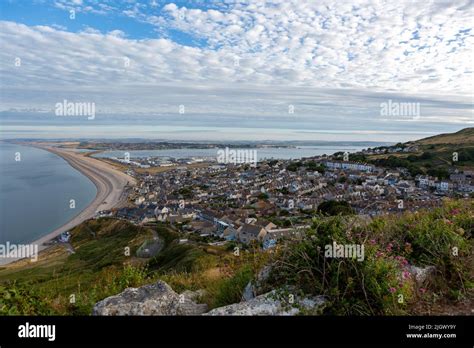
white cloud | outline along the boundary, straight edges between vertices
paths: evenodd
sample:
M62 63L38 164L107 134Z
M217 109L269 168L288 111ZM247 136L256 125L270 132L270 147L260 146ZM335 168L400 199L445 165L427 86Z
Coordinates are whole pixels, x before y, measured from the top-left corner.
M171 35L166 38L138 40L128 38L125 27L104 34L91 27L75 34L58 27L32 26L5 21L0 23L0 54L2 89L51 91L55 98L63 91L81 88L97 91L112 87L118 91L115 97L134 95L136 103L115 103L109 97L107 110L153 110L153 101L165 102L162 96L168 87L194 87L195 92L183 95L197 103L205 104L209 89L215 91L221 105L201 105L201 110L226 113L230 107L243 112L277 113L272 99L286 105L293 97L295 103L307 103L313 98L326 98L320 91L331 90L331 98L344 98L345 91L360 91L366 93L364 97L356 98L351 110L370 105L370 94L389 92L397 95L436 98L446 102L444 107L449 108L458 103L472 103L473 78L472 59L473 39L472 22L472 2L465 0L446 2L399 1L395 2L365 1L334 3L327 1L256 1L249 5L239 1L207 10L201 10L169 4L163 7L161 16L143 4L136 4L124 10L106 4L90 8L90 2L74 3L57 0L57 7L100 13L120 13L153 24L160 33L172 28L207 42L203 47L186 46L173 41ZM449 118L456 123L472 117L472 112L453 113L444 111L438 116L431 107L431 116ZM252 100L248 105L232 101L229 90L241 91L244 87L248 92L238 92ZM264 93L259 101L250 97L251 92L275 91L275 95ZM312 103L310 108L302 107L306 115L315 114L319 109ZM300 96L287 97L278 89L284 86L288 96L295 90ZM20 102L4 99L3 103L10 107ZM15 66L15 58L21 58L21 66ZM175 105L167 103L166 110L173 110ZM140 90L143 95L135 95L134 90Z

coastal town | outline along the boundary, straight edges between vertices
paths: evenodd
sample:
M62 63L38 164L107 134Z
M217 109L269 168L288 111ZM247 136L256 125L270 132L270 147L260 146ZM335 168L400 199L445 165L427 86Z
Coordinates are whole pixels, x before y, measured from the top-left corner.
M243 150L238 157L211 160L202 158L167 159L164 165L157 159L147 157L128 159L114 159L126 173L136 180L136 186L127 188L129 203L120 208L101 211L95 217L109 216L127 220L139 225L164 223L181 232L181 243L197 241L213 244L238 243L244 246L253 242L265 249L274 247L280 239L290 237L309 226L315 214L320 213L322 202L344 202L353 213L370 218L391 213L400 214L406 211L416 211L441 205L443 197L471 197L474 190L473 171L451 168L448 176L442 179L427 175L413 175L405 168L387 168L357 161L360 156L385 152L392 153L417 151L417 148L391 146L383 149L368 149L356 154L342 153L292 160L265 159L257 163L247 160L244 155L251 150ZM157 167L167 168L161 172L146 171Z

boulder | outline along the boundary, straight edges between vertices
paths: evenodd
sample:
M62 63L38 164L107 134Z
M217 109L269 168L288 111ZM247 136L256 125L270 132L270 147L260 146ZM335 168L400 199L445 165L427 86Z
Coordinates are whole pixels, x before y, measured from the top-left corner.
M257 275L255 280L249 282L244 289L242 296L241 301L248 301L253 298L262 293L264 287L265 281L269 278L271 271L271 266L267 265L262 268Z
M321 312L327 300L322 296L300 298L295 296L292 303L288 300L289 296L283 296L279 290L274 290L265 294L257 296L249 300L213 309L203 315L216 316L285 316L302 314L306 313L311 314L316 314Z
M206 293L206 291L202 289L200 289L195 291L187 290L180 294L191 301L198 302L199 299L203 297Z
M433 266L428 266L424 268L419 267L411 265L410 267L409 265L409 271L412 275L416 281L417 283L421 284L430 280L435 275L436 271L435 267Z
M252 281L249 281L243 291L241 301L248 301L252 299L256 296L256 291Z
M115 316L137 315L140 316L165 315L199 315L207 311L207 304L198 304L191 300L189 294L184 294L180 295L173 291L169 285L162 281L158 281L157 283L143 286L139 288L127 288L120 294L106 298L95 305L93 309L92 315Z

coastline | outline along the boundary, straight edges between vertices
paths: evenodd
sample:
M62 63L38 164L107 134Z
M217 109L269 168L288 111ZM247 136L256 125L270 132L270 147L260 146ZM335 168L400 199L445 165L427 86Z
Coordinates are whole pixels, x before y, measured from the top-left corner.
M71 229L83 222L95 216L98 211L109 210L122 204L127 200L124 194L125 188L136 184L136 180L128 175L121 172L105 162L82 154L66 150L38 144L31 144L31 145L54 154L64 159L72 167L91 180L96 187L97 192L95 197L90 204L76 215L69 221L51 232L28 244L37 244L39 252L46 249L51 245L44 244L62 233ZM4 266L18 260L13 258L0 259L0 265Z

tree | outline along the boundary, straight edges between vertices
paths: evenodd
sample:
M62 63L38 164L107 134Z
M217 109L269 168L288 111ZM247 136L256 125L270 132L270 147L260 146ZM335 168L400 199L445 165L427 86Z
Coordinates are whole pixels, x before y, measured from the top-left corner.
M332 216L339 215L351 215L355 213L349 203L345 201L340 201L330 200L328 201L323 202L318 206L317 211L323 214Z

